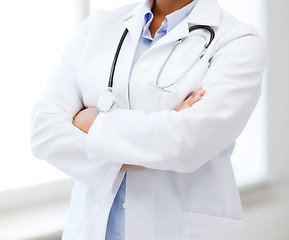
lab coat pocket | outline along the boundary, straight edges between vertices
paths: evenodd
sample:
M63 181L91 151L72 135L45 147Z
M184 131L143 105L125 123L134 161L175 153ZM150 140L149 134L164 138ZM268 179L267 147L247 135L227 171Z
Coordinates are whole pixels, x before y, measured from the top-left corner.
M200 214L192 212L184 212L184 220L183 239L186 240L244 240L244 230L243 221L229 218L218 217L209 215Z
M62 238L62 240L74 240L79 239L78 236L81 230L82 226L84 222L84 210L85 198L86 190L78 187L74 187L72 191L71 199L66 222Z

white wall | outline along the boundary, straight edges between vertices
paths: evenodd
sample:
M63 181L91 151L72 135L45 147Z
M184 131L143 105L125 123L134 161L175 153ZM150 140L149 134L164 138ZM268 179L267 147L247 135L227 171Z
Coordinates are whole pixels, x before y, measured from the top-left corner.
M273 1L267 0L267 28L268 63L268 99L268 147L270 176L272 180L288 179L289 173L289 61L288 57L289 53L289 29L288 25L289 21L289 2L285 0L277 0Z
M289 190L288 183L279 184L271 188L267 188L256 190L255 192L251 192L251 201L248 201L248 195L247 199L243 205L244 209L244 216L246 224L247 234L247 240L289 240Z
M266 0L267 8L267 16L266 20L267 30L267 41L268 55L266 83L267 95L267 145L269 181L266 187L247 194L243 194L244 210L248 233L248 240L270 240L274 239L279 240L289 240L289 92L289 62L288 58L289 54L289 2L285 0L276 0L274 1Z

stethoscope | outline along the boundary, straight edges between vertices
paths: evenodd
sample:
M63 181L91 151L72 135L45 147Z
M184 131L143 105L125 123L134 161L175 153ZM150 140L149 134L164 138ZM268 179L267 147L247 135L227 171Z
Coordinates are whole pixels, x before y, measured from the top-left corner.
M181 80L188 72L204 55L208 48L211 44L215 36L215 32L210 26L202 25L197 25L189 27L189 32L202 29L208 31L210 34L210 40L206 44L201 52L197 57L174 82L168 85L164 86L159 86L159 80L162 74L163 70L176 48L185 38L178 39L175 44L172 48L171 51L164 62L159 71L155 83L152 83L151 85L164 91L169 91L167 89ZM116 100L115 95L113 89L113 82L116 65L121 48L128 31L127 27L123 33L119 42L113 61L111 69L110 74L108 85L108 89L107 89L100 94L97 100L97 106L96 104L97 109L101 112L107 112L113 108L116 104Z

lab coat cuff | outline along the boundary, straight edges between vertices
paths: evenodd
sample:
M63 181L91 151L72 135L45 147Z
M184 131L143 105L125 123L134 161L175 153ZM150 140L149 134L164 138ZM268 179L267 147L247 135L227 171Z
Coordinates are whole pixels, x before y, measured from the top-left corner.
M103 137L98 134L99 123L102 122L103 113L99 113L99 114L92 125L87 135L86 142L86 150L88 159L92 161L97 161L102 162L101 178L99 181L101 187L105 193L111 194L115 194L117 192L120 185L125 174L125 169L122 169L122 162L113 162L106 156L102 154L101 150L96 147L95 143L97 138ZM109 148L112 146L106 146Z
M111 165L109 170L107 174L106 173L106 178L104 182L104 191L107 191L112 194L116 194L120 186L126 171L125 169L122 169L122 164L116 163L110 163Z

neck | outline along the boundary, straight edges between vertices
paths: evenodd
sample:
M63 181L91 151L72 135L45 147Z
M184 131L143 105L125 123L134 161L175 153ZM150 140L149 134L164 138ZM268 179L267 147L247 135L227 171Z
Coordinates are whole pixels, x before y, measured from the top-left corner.
M163 18L173 12L177 10L182 8L193 1L195 0L155 0L152 10L154 16L162 17Z

